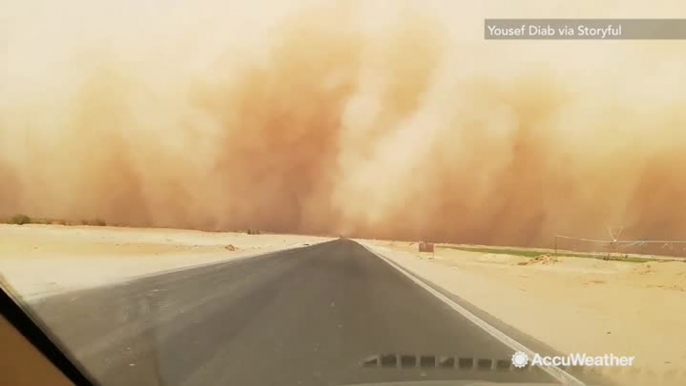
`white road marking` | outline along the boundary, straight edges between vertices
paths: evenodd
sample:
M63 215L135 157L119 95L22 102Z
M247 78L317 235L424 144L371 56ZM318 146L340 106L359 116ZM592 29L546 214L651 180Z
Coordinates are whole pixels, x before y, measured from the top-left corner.
M433 288L417 277L417 276L385 256L373 250L361 242L356 241L366 249L383 260L406 276L411 280L442 301L495 338L509 347L516 351L520 351L526 354L532 359L535 355L533 351L486 322L475 315L454 301ZM544 371L560 382L565 385L586 386L583 382L557 366L538 366Z

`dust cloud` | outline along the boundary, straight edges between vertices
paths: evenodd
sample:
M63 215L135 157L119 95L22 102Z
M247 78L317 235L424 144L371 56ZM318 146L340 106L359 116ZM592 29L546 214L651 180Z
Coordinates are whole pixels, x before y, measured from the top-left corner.
M686 9L680 1L654 2L585 1L568 3L544 1L317 1L67 1L30 0L5 3L3 71L0 75L0 217L17 214L74 220L101 218L112 224L227 230L254 228L270 231L518 245L548 245L554 234L607 238L607 225L624 225L627 237L686 240L686 44L676 41L483 41L484 17L685 17Z

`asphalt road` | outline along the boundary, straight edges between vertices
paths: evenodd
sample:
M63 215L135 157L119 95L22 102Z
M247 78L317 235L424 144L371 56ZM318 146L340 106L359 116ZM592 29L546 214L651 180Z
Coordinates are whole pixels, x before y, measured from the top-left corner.
M489 335L360 245L351 240L338 240L305 248L139 279L118 285L70 293L47 298L31 306L36 314L67 350L103 385L256 385L341 385L381 381L468 379L502 382L554 382L549 376L538 369L520 370L479 369L478 365L494 367L488 360L510 360L513 351ZM372 365L363 367L366 358Z

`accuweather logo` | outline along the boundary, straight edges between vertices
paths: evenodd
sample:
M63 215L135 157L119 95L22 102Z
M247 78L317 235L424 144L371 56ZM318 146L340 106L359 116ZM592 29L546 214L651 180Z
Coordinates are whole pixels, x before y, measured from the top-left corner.
M529 358L529 354L520 351L513 353L512 360L512 365L517 368L521 368L526 367L529 362L533 366L577 366L600 367L627 367L632 366L636 357L630 356L618 356L614 354L608 354L593 356L583 353L575 353L564 356L543 356L536 353L533 358Z
M529 358L527 354L523 352L519 351L513 354L512 359L512 363L514 367L518 368L522 368L526 366L529 360Z

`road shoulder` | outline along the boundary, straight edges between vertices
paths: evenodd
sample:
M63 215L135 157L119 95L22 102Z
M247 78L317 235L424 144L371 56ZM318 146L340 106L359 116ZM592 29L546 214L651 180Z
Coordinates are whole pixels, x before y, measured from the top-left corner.
M541 292L555 292L554 283L543 289L533 286L515 286L517 282L503 277L505 271L510 275L524 275L516 269L525 269L522 265L515 268L481 264L476 268L466 263L447 261L442 256L416 252L407 247L398 247L396 243L379 241L357 240L362 244L389 258L482 319L538 353L552 355L562 353L567 354L576 352L597 355L612 353L619 355L636 355L639 365L632 368L597 368L590 373L594 376L600 375L620 384L661 384L670 385L680 381L686 374L678 361L679 351L675 341L669 342L672 351L660 352L654 348L654 337L665 342L664 332L656 331L650 337L645 334L623 336L627 327L624 319L615 317L611 311L587 309L564 298L557 302L549 300ZM614 340L598 339L595 335L600 334L604 335L619 334ZM660 361L673 362L673 366L660 366ZM528 275L534 274L530 268ZM536 275L546 275L539 271ZM583 373L589 373L588 367Z

